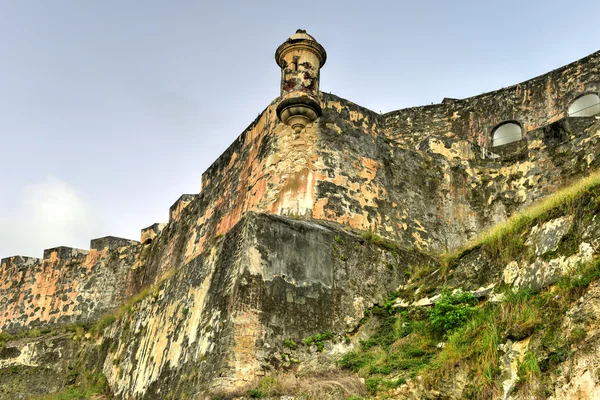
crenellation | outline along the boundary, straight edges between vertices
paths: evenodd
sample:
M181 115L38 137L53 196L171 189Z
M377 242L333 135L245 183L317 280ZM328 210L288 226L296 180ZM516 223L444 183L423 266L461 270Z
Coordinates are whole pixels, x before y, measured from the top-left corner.
M162 231L167 225L167 223L155 223L141 230L140 242L145 245L150 244Z
M49 260L55 257L62 260L66 260L76 258L80 258L89 254L88 250L81 249L63 246L53 248L45 249L43 253L43 260Z
M90 250L100 250L118 248L120 247L139 244L140 242L128 239L118 237L110 236L106 236L100 238L92 239L90 243Z
M92 320L107 310L119 304L138 289L132 269L140 263L140 243L131 240L112 237L107 237L93 240L92 251L61 246L45 250L43 259L16 256L3 260L0 272L0 331L18 332L28 328L40 328Z
M0 259L0 265L4 266L5 265L12 265L20 267L25 267L37 263L41 262L40 258L26 256L22 256L16 255L18 256L13 256L7 257Z
M408 146L417 138L430 135L465 138L487 148L491 147L490 133L495 126L506 121L518 121L525 127L525 133L557 121L565 117L570 104L584 93L600 93L600 74L589 73L600 65L600 51L580 60L530 80L505 88L464 99L445 99L439 104L403 109L384 114L386 135L399 141Z
M169 223L178 219L183 209L189 205L199 194L182 194L178 199L169 209Z

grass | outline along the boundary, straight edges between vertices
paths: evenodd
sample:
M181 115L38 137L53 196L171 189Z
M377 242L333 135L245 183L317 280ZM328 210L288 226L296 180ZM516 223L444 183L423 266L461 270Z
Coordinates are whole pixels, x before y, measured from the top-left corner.
M7 332L0 332L0 349L4 348L7 342L10 341L22 339L32 339L40 337L68 333L75 333L74 338L76 341L83 337L88 326L85 324L70 324L62 326L50 328L48 327L41 329L31 329L15 334L11 334Z
M325 333L316 334L304 339L303 342L306 346L316 345L318 352L322 352L324 348L324 344L323 341L333 339L334 335L330 332L323 332Z
M287 395L292 395L299 399L310 400L318 400L330 398L341 398L357 400L364 400L367 393L365 386L357 376L338 370L317 373L305 373L302 377L290 372L282 372L265 376L236 391L221 394L217 393L213 394L213 399L229 399L242 397L249 398L276 398Z
M536 356L532 352L528 351L525 355L523 360L520 364L518 370L518 374L520 382L530 382L541 375L541 371L537 361Z
M535 329L539 327L542 321L542 317L540 307L536 306L532 301L536 293L529 289L523 289L517 292L507 291L505 297L505 301L499 306L498 313L499 324L505 328L504 334L508 339L515 340L520 340L529 336Z
M583 294L591 282L600 280L600 260L578 265L575 270L564 276L553 286L540 291L525 289L514 292L508 288L501 303L479 302L469 294L450 294L446 291L433 307L396 312L390 315L382 307L376 312L369 312L370 318L379 318L379 326L370 338L361 342L359 349L345 354L339 362L341 368L357 373L365 380L367 388L371 394L390 389L400 382L421 374L426 385L439 390L439 383L452 381L458 367L466 371L469 381L463 396L475 399L487 399L499 395L502 390L499 345L510 340L517 341L536 334L538 346L530 348L519 368L520 386L526 392L539 395L542 386L539 382L542 372L560 371L558 365L572 357L573 352L568 349L572 344L582 342L587 335L582 327L575 327L568 336L563 333L562 324L565 313ZM445 345L438 347L441 340Z
M381 381L385 376L402 371L409 375L414 375L422 369L432 355L435 345L433 338L426 329L426 325L423 321L413 320L405 312L395 315L383 317L380 326L371 338L361 342L360 350L350 352L344 355L339 364L342 368L351 370L366 379L377 378Z
M58 393L37 398L40 400L70 400L89 399L91 396L104 393L105 392L97 390L94 388L82 388L74 386L71 386L66 389Z
M37 400L78 400L89 399L96 395L106 394L108 390L107 382L105 376L101 373L96 374L88 373L87 372L79 385L71 385L57 393L33 397Z
M540 398L543 393L539 393L540 386L541 370L535 354L529 351L527 351L521 363L519 363L518 370L518 383L522 391L524 392L532 398Z
M505 222L494 226L460 248L446 253L441 257L444 263L451 265L463 254L475 248L485 246L497 257L504 261L514 258L522 252L526 238L524 235L533 224L551 219L566 210L571 212L575 207L575 203L587 194L596 191L600 188L600 171L594 171L589 176L582 178L576 182L559 190L553 194L540 201L535 203L530 207L512 216Z
M441 378L453 375L456 366L461 365L468 371L474 389L470 389L474 398L488 398L496 394L499 387L495 380L499 370L499 355L497 347L501 342L501 327L497 324L495 308L482 307L463 325L452 332L447 338L445 345L434 357L430 366L425 372L426 381L431 384Z
M396 253L400 251L401 247L396 243L390 240L383 238L373 231L369 230L370 231L365 231L361 232L361 238L364 240L382 248L391 252L395 252Z

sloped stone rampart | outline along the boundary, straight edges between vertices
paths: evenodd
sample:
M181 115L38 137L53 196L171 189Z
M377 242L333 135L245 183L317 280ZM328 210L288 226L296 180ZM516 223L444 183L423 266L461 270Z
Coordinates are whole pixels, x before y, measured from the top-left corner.
M356 327L366 309L376 303L383 304L387 293L396 289L406 278L406 271L413 265L433 261L426 256L400 249L393 251L383 249L335 226L295 220L263 214L249 214L202 254L183 266L153 294L136 306L134 310L105 332L103 347L110 348L102 368L117 398L158 399L168 395L176 398L240 387L269 371L281 366L280 356L286 339L301 344L303 339L318 333L331 332L337 337Z

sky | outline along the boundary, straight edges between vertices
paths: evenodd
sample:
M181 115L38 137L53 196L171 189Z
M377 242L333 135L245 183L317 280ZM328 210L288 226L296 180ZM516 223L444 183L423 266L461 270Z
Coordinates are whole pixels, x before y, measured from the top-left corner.
M445 97L464 98L525 81L600 50L600 1L487 1L318 1L50 0L0 0L0 258L15 255L41 257L43 249L62 245L87 249L90 239L110 235L139 240L139 230L154 223L168 221L168 209L182 193L199 193L202 173L279 93L280 71L274 60L275 48L298 29L305 29L323 45L329 56L321 74L321 89L378 112L440 102Z

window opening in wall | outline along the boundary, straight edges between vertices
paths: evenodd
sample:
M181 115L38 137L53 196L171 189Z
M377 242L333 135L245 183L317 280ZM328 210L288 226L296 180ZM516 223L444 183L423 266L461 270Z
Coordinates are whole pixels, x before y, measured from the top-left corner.
M600 114L600 96L594 93L590 93L582 96L578 98L569 106L568 111L568 115L571 117L590 117L595 115Z
M143 244L144 245L148 245L152 243L152 240L153 239L149 238L145 240Z
M512 122L507 122L499 125L493 129L492 134L492 147L496 147L517 141L522 138L522 127L518 123Z

